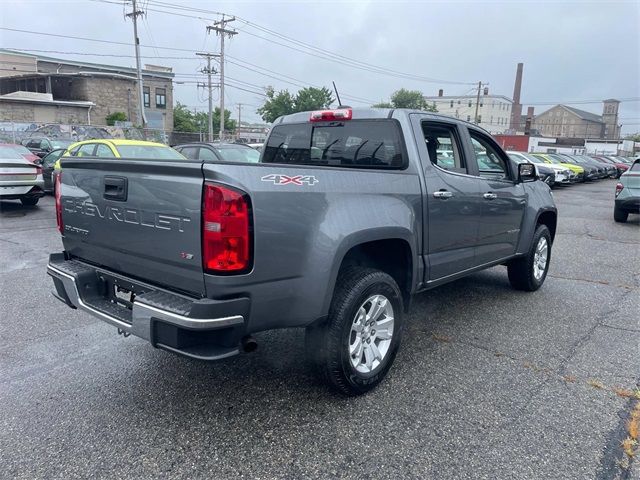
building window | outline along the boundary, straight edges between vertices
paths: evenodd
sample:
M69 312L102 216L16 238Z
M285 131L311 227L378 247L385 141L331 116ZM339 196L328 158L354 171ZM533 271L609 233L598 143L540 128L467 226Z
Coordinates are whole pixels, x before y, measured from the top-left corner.
M482 116L480 115L478 115L477 120L478 124L482 123Z
M479 107L483 107L483 101L481 100L479 104Z
M472 103L470 100L468 103L468 107L472 107Z
M470 115L467 115L466 121L468 121L469 123L470 119Z
M453 108L454 104L454 102L452 99L450 102L450 108Z
M150 107L150 88L148 87L143 87L143 91L144 107Z
M495 117L491 116L490 119L490 123L493 124L493 118Z
M461 103L461 101L459 100L457 102L459 106Z
M166 89L162 88L157 88L155 89L156 101L156 108L166 108Z

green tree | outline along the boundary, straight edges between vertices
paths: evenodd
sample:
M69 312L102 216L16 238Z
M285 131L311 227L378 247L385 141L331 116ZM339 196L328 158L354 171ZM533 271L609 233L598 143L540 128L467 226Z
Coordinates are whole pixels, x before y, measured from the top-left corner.
M182 132L208 132L208 113L203 111L194 113L185 106L179 103L174 108L174 130ZM236 121L231 119L231 111L225 109L225 131L234 131L236 127ZM220 121L220 108L215 108L212 117L214 132L218 132Z
M283 90L276 92L273 87L267 87L266 94L267 99L263 105L257 109L257 113L259 113L265 122L272 123L280 116L303 111L315 110L328 108L334 101L330 90L325 87L319 88L311 87L303 88L294 95L287 90Z
M276 93L275 89L269 85L266 90L266 100L264 104L257 109L257 113L261 115L262 119L267 123L271 123L280 116L289 114L295 112L295 99L288 90L283 90Z
M174 108L173 114L174 122L174 130L181 132L196 132L200 130L196 126L194 115L187 107L178 102Z
M294 100L295 110L296 112L324 109L328 108L334 101L330 90L325 87L320 88L308 87L300 90L297 94Z
M123 112L113 112L106 117L106 121L107 125L111 126L115 125L116 120L117 121L123 121L123 122L127 120L127 115Z
M371 106L374 108L403 108L414 109L432 112L437 112L436 108L425 100L421 92L417 90L409 90L402 88L402 89L395 91L391 96L390 102L382 102Z
M630 134L624 137L625 140L631 140L635 142L640 142L640 132L632 134Z
M392 108L394 107L391 103L387 102L383 102L379 103L372 105L372 108Z

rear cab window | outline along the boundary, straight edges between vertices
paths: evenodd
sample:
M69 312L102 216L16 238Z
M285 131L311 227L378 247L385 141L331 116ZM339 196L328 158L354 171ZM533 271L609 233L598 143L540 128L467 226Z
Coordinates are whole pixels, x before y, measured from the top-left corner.
M309 123L283 124L274 126L260 158L260 163L268 163L356 168L391 169L404 169L408 165L403 145L400 128L397 120L389 119L356 120Z

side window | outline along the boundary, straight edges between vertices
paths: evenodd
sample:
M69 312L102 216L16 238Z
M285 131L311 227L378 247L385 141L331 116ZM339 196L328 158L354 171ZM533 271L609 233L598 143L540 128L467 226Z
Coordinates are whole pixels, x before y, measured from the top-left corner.
M166 89L162 88L157 88L155 89L156 95L156 108L166 108Z
M92 144L85 144L81 146L78 150L76 155L79 157L86 156L93 156L95 147L95 144L90 143Z
M455 126L442 123L430 122L423 122L422 127L424 138L429 156L430 161L435 165L443 169L460 173L467 173L466 164L463 157L458 136L457 131Z
M35 139L28 141L27 145L26 146L31 149L40 149L41 143L42 143L41 140Z
M45 151L50 149L50 144L48 140L46 139L42 139L39 146L40 149Z
M198 160L198 147L184 147L179 150L179 152L188 159Z
M469 130L475 155L475 160L477 164L480 176L495 179L502 179L509 180L509 171L506 159L500 154L498 149L494 146L490 140L483 135L471 130Z
M214 152L207 148L203 147L201 147L199 151L199 160L208 161L218 161L218 159L216 156Z
M143 87L143 93L144 107L150 107L150 87Z
M106 145L102 144L98 144L96 150L95 156L100 157L115 157L115 156L110 148Z
M65 151L61 149L53 152L47 155L43 160L43 165L48 168L53 166L55 163L61 156L64 152Z

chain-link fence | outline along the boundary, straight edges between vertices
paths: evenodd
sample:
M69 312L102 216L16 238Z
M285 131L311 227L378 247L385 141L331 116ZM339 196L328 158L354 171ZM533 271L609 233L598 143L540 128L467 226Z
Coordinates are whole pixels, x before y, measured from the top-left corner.
M105 139L112 138L153 141L170 145L175 145L192 142L207 141L207 132L181 132L137 127L115 126L105 126L70 124L40 123L30 122L0 122L0 143L22 143L30 138L38 137L52 139L78 141L94 139ZM215 134L213 140L217 141L219 135ZM233 137L230 133L229 140L233 142Z

